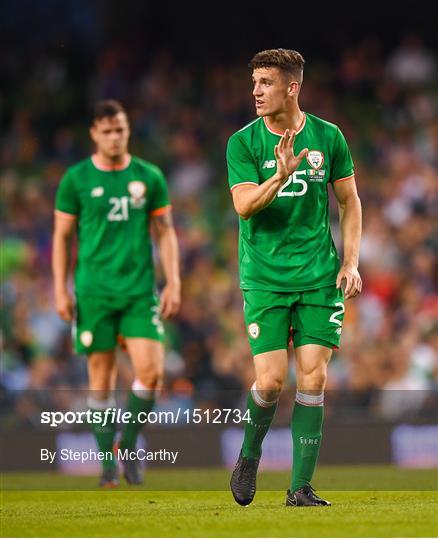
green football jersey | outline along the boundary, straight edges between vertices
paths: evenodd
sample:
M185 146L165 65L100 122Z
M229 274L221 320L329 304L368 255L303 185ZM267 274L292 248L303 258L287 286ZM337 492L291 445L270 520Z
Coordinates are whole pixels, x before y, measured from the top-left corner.
M297 132L294 144L295 156L304 148L308 148L309 152L292 175L285 182L272 202L265 208L247 220L240 218L239 237L239 255L240 287L245 290L266 290L274 292L290 292L310 290L334 284L339 268L339 258L330 232L329 213L328 184L350 178L354 173L352 159L345 139L338 127L306 112L301 128ZM231 189L245 183L260 184L270 178L276 171L274 148L282 135L271 130L264 118L258 118L231 136L228 142L227 155L229 184Z
M149 229L150 216L161 213L170 203L165 179L159 168L137 157L132 156L127 167L117 170L104 170L97 168L91 157L68 169L61 181L57 191L55 209L60 212L77 216L78 254L75 275L75 287L77 293L94 295L133 296L151 293L155 288L155 281L151 239Z

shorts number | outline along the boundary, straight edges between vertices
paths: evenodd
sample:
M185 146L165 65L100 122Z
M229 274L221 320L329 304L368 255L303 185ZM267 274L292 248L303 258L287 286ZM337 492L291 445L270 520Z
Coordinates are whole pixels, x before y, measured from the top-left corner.
M152 322L156 327L157 331L160 335L164 333L164 328L162 322L160 318L160 313L159 315L160 308L157 306L155 306L151 308L153 313L154 313L152 317Z
M342 326L342 321L338 320L336 317L340 315L344 314L345 310L344 304L342 302L338 302L334 304L336 305L334 306L342 308L332 314L329 320L329 322L335 323L336 324L340 326Z
M297 177L300 175L306 175L306 170L297 171L293 172L293 174L289 176L287 180L278 193L278 197L288 197L303 196L307 192L308 186L306 181ZM291 183L298 184L302 184L302 189L299 191L284 191Z
M109 221L127 221L129 218L129 208L128 204L129 200L127 196L119 198L115 197L110 197L109 201L112 206L107 216Z

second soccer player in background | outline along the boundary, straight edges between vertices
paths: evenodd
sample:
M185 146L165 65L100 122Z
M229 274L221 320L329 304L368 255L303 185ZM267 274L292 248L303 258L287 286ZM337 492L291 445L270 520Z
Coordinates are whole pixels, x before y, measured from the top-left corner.
M69 169L62 179L57 192L53 246L53 265L56 309L63 320L75 322L75 346L77 353L87 354L90 392L88 403L91 410L103 411L115 405L113 394L116 382L117 368L114 354L118 338L122 335L133 366L135 377L126 407L134 420L124 425L121 439L117 443L121 450L134 450L141 424L135 421L139 413L148 413L153 407L163 374L164 352L163 343L164 331L162 321L178 312L180 301L180 286L177 239L172 223L171 208L165 179L158 167L128 153L129 127L127 115L120 103L108 99L96 104L89 134L97 147L95 154ZM113 451L117 425L92 424L99 451L110 457L104 460L100 486L115 487L119 482L118 470ZM155 238L167 283L158 299L156 289L150 231ZM67 289L72 236L76 231L78 236L79 249L75 277L75 303ZM123 460L124 477L131 484L139 484L143 481L137 460Z

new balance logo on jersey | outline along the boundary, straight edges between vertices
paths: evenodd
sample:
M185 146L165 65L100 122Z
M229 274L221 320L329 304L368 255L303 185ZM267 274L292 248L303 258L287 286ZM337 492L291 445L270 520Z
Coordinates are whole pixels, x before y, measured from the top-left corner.
M104 192L104 188L101 186L100 186L92 189L91 193L91 197L100 197L102 196Z
M262 168L264 169L266 168L270 169L275 167L276 165L276 160L266 160L263 165Z

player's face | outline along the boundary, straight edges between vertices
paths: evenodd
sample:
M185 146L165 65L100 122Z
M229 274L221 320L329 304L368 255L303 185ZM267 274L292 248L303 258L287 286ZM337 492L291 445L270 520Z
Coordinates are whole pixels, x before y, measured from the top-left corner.
M90 130L91 136L96 145L99 152L110 158L115 158L123 156L127 151L129 137L130 133L129 126L126 115L121 112L112 117L105 117L99 120L95 121Z
M268 67L254 69L252 77L253 85L253 94L255 101L256 112L258 116L271 116L285 111L292 96L297 93L297 83L293 81L284 73L275 67Z

